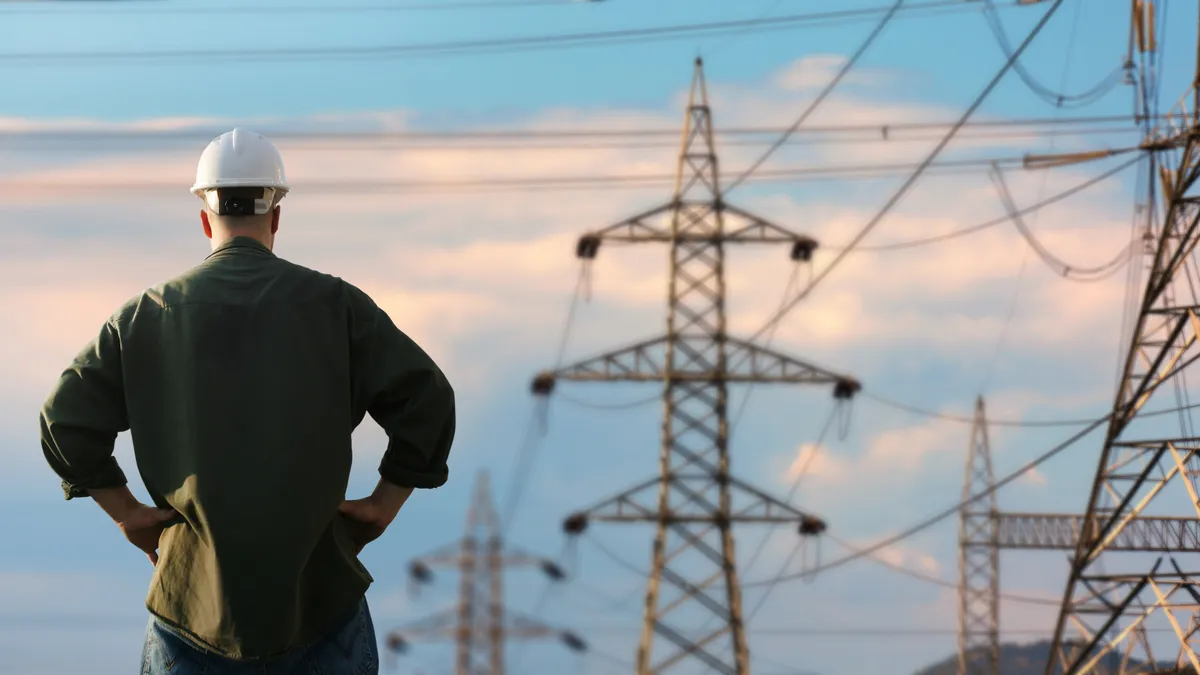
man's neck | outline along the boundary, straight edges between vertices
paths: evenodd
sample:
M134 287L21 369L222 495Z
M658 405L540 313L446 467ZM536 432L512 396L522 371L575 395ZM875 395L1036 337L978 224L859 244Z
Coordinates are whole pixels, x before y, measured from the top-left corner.
M227 232L220 235L214 232L214 235L211 240L211 250L215 251L218 248L237 238L248 238L258 242L264 246L269 250L273 250L273 237L268 233L254 231L252 232Z

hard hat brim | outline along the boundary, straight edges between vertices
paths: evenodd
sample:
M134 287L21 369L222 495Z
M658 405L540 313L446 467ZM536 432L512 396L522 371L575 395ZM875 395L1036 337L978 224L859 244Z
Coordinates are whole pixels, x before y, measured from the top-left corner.
M226 180L222 181L213 181L202 183L197 183L192 186L190 190L193 194L199 196L202 192L215 189L238 187L254 187L273 188L283 193L290 192L290 185L286 182L277 182L273 183L260 180Z

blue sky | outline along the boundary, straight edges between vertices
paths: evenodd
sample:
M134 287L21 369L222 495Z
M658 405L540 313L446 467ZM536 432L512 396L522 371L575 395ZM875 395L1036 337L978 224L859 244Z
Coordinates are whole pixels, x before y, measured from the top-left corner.
M0 130L64 126L222 128L411 130L676 128L694 57L704 55L718 134L723 127L789 124L870 29L875 19L730 36L520 52L382 59L231 62L204 56L225 49L364 47L602 31L830 11L826 5L795 0L724 3L713 0L630 0L446 11L340 9L299 12L299 2L261 2L258 11L163 0L138 3L0 3ZM512 480L520 437L533 409L528 378L553 362L577 268L572 251L577 234L665 201L669 189L334 195L304 188L320 182L671 173L676 151L670 147L504 150L332 147L280 141L296 189L285 204L279 255L344 277L365 288L444 365L460 394L462 413L450 484L414 498L389 534L363 554L378 583L370 591L379 633L453 603L455 586L448 574L414 600L406 593L406 561L458 536L477 469L489 469L501 502ZM6 340L0 356L0 672L25 675L128 672L140 654L149 567L94 504L64 501L38 450L33 416L62 366L123 299L199 260L206 250L187 188L203 140L103 145L92 149L0 135L0 291ZM1003 226L937 246L851 256L780 328L777 347L859 377L870 392L916 406L966 415L983 385L995 417L1085 418L1109 406L1116 373L1124 274L1094 285L1064 282L1032 256L1013 228ZM955 628L955 594L864 562L777 588L750 627L756 673L910 672L953 653L954 633L855 640L804 629L906 625L937 631ZM796 500L826 517L836 536L862 545L901 529L958 499L969 426L905 414L865 398L856 401L846 435L827 437ZM565 385L551 404L511 533L517 545L552 556L562 553L561 518L654 474L660 406L598 411L571 402L626 403L654 395L656 388ZM897 19L811 124L952 121L982 88L1004 59L978 11ZM593 268L593 300L580 306L567 357L581 357L662 331L665 250L606 247ZM575 552L577 579L545 596L542 619L577 631L606 653L630 662L636 643L643 583L585 538ZM791 482L787 472L816 439L833 403L825 390L762 387L732 434L735 472L783 495ZM832 246L847 241L899 185L900 175L864 181L749 182L729 200ZM1122 61L1127 38L1127 2L1068 0L1024 61L1051 89L1086 90ZM1027 219L1052 250L1082 267L1106 262L1128 241L1135 173L1131 170ZM1003 213L985 173L931 173L867 242L904 241L978 223ZM1002 509L1061 512L1082 510L1100 438L1098 434L1000 494ZM731 325L751 333L777 305L791 270L784 250L737 250L730 253ZM790 145L763 168L918 162L934 143ZM1124 115L1131 111L1131 89L1121 85L1088 108L1055 111L1010 74L979 111L980 118ZM945 152L957 159L1130 145L1139 135L1129 131L1105 135L963 140ZM956 575L955 524L950 520L884 553L888 560L952 581ZM1167 107L1186 89L1194 62L1194 7L1163 3L1169 25L1162 100ZM1057 553L1011 554L1002 562L1007 591L1059 596L1065 567ZM1017 204L1033 203L1118 165L1117 158L1043 173L1007 170ZM1003 475L1073 431L1007 428L993 433L997 473ZM622 673L602 656L575 658L552 644L517 648L511 664L547 672ZM642 570L649 563L649 528L597 525L590 536ZM385 439L369 421L357 433L352 493L369 490ZM165 62L19 59L15 55L111 52L198 52ZM23 187L19 183L176 182L178 189L104 193ZM1006 604L1001 622L1021 641L1054 620L1044 608ZM545 585L534 570L510 576L506 593L515 610L532 611ZM791 551L790 534L778 532L746 579L770 577ZM432 673L451 672L448 647L422 644L403 662ZM1015 43L1048 6L1044 3L1000 12ZM749 165L763 146L719 146L727 173ZM755 548L761 531L749 526L738 539L743 560ZM827 541L808 553L828 559L842 552ZM117 455L134 476L127 438ZM630 600L614 611L603 596ZM882 5L858 0L838 9Z

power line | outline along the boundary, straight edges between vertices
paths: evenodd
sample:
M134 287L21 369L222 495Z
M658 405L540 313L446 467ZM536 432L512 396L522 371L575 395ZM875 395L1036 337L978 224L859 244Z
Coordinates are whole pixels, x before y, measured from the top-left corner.
M203 14L222 16L229 14L268 13L280 17L295 13L332 13L345 14L371 12L428 11L474 9L500 9L542 6L563 6L584 4L584 0L512 0L468 1L446 0L435 3L426 2L379 5L340 5L336 4L318 5L272 5L268 7L236 5L193 7L135 7L98 4L63 3L54 7L43 7L33 8L24 6L8 7L0 0L0 16L15 15L76 15L81 14L134 15L164 15Z
M1014 53L1000 69L980 94L975 99L956 123L910 176L850 243L812 281L809 285L787 304L783 310L777 313L749 339L754 340L780 320L812 291L846 256L856 246L875 228L926 171L954 137L959 129L986 99L1003 78L1015 61L1027 48L1061 6L1063 0L1053 0L1052 4L1029 33Z
M984 15L995 40L1005 55L1013 61L1013 70L1031 91L1050 104L1060 108L1070 104L1075 107L1087 105L1098 100L1111 91L1120 83L1125 69L1123 65L1116 67L1093 87L1076 94L1066 94L1061 91L1054 91L1039 82L1024 66L1019 59L1014 57L1007 33L995 12L995 8L992 0L983 0Z
M1007 214L978 224L940 235L878 245L860 245L853 249L860 252L871 251L878 252L900 250L938 243L977 233L983 230L1012 221L1012 214ZM1140 155L1136 158L1125 162L1093 178L1078 184L1064 191L1026 207L1015 211L1015 215L1025 215L1063 200L1087 189L1111 177L1144 160L1144 155ZM851 248L844 245L822 247L840 251Z
M845 627L805 627L749 629L749 631L757 636L776 636L780 637L797 636L854 636L858 635L888 637L932 635L957 635L957 629L949 628L910 629L889 627ZM615 626L590 626L584 627L588 632L597 633L623 634L641 631L638 627L613 625ZM1003 633L1014 635L1031 635L1052 634L1053 628L1043 630L1023 628L1002 630ZM1174 632L1171 627L1154 629L1158 632ZM692 632L684 632L684 636L690 636Z
M392 152L400 149L408 153L430 151L542 151L651 150L673 148L677 144L667 140L629 140L607 141L541 139L533 137L522 140L497 139L477 141L467 138L460 140L416 137L408 138L389 138L387 132L374 135L369 132L341 138L307 141L301 146L288 148L289 154L300 152ZM186 142L195 144L208 137L196 134L185 137L168 137L148 134L143 138L132 136L127 139L86 137L76 141L57 136L43 135L39 138L17 136L8 142L0 131L0 140L9 152L67 152L71 153L108 151L129 154L150 150L169 150L168 143L176 147ZM876 146L882 142L894 145L935 140L938 136L930 134L890 135L884 142L876 135L851 137L820 134L788 139L787 146L843 146L868 144ZM990 140L1036 140L1047 134L1045 129L983 131L960 134L959 139ZM1078 137L1119 135L1137 131L1136 127L1071 128L1058 133L1062 136ZM722 147L759 147L770 143L769 139L755 138L720 139L721 134L714 134ZM113 141L112 145L103 145L103 141ZM139 144L131 148L131 140Z
M892 563L875 555L866 555L865 557L886 568L918 580L947 588L958 590L958 584L930 575L917 571L899 564ZM1007 593L1000 593L999 597L1019 603L1044 605L1057 607L1061 605L1061 600L1043 598ZM853 553L858 553L859 549L832 535L825 533L825 535L840 546Z
M1045 265L1065 278L1081 281L1103 279L1110 276L1130 261L1135 249L1136 240L1131 240L1118 255L1108 262L1099 266L1087 267L1071 265L1049 251L1026 225L1018 212L1003 176L1003 172L997 167L989 174L994 178L1000 197L1013 224Z
M840 567L859 559L869 556L882 549L909 538L958 513L963 508L995 492L1061 452L1090 433L1113 416L1110 414L1095 420L1089 425L1058 445L997 482L992 487L973 496L895 535L882 540L851 554L800 573L782 574L772 579L742 583L743 587L751 587L776 584L782 581L803 577L810 577L820 572Z
M326 131L256 126L257 130L277 141L288 140L361 140L375 142L382 140L551 139L660 137L678 142L678 129L658 127L547 129L378 130ZM9 146L15 141L30 139L60 142L77 142L87 140L113 140L125 143L131 140L210 140L227 129L199 127L169 129L105 128L53 127L0 131L0 140ZM913 131L941 131L955 126L953 121L839 124L816 125L795 129L791 135L866 133L874 140L894 141ZM1140 119L1130 115L1013 118L969 121L959 129L1081 126L1136 122ZM714 130L714 137L768 136L773 138L789 129L781 126L742 126ZM1165 122L1183 117L1169 114L1156 117L1150 121ZM925 141L940 136L918 138ZM1135 125L1127 131L1140 131Z
M504 533L509 532L519 506L531 478L539 438L536 433L538 417L538 402L536 404L517 450L517 461L508 486L500 529ZM579 301L586 286L588 269L586 265L580 267L580 272L569 302L567 317L561 330L558 345L557 364L562 363L574 325Z
M300 194L365 194L377 192L495 188L530 189L562 187L671 184L675 178L668 174L614 174L587 176L531 176L508 178L473 178L453 180L409 180L317 181L297 184L295 191ZM760 172L754 177L756 181L834 178L841 179L854 178L867 179L908 172L916 165L909 163L892 164L830 165L806 166ZM122 182L0 180L0 191L15 190L27 193L40 190L80 192L130 193L153 191L179 191L179 185L174 182ZM997 164L1020 166L1025 157L1004 157L949 160L937 163L934 168L950 170L957 175L964 169L986 169ZM1115 154L1134 151L1136 147L1111 151Z
M839 71L776 142L748 168L723 190L726 195L738 186L766 161L773 153L785 144L793 132L803 124L821 105L876 40L898 12L905 0L896 0L880 20L872 31L851 56L842 66Z
M31 65L73 63L79 65L100 65L117 62L134 65L157 65L173 59L197 60L206 63L231 60L239 61L284 59L290 62L311 59L392 59L409 57L493 53L668 40L729 32L761 32L790 29L807 25L830 25L867 19L890 10L886 8L861 8L761 18L614 30L439 42L398 44L361 47L272 48L263 49L77 52L62 53L48 52L0 53L0 60ZM907 15L935 15L966 12L979 12L979 8L958 0L933 0L905 7Z
M974 418L970 416L942 413L905 404L862 389L858 394L887 406L926 417L948 421L970 424L974 423ZM991 426L1028 427L1050 427L1077 426L1094 423L1095 418L1048 420L998 420L989 418L988 423ZM1200 407L1199 403L1174 408L1155 411L1139 412L1139 417L1151 417L1171 414Z

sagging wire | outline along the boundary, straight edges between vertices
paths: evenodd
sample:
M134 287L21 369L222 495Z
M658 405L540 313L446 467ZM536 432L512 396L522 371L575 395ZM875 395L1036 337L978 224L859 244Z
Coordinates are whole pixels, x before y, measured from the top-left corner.
M1095 267L1082 267L1068 263L1052 253L1042 244L1024 222L1013 200L1002 171L998 165L994 165L988 175L991 177L1010 220L1044 263L1063 278L1074 281L1098 281L1110 277L1129 262L1135 249L1134 242L1127 244L1118 255L1108 262Z
M525 428L517 452L517 462L510 478L501 520L500 529L502 533L508 533L529 479L530 466L534 458L538 442L545 432L546 428L548 401L535 401L530 419ZM534 430L540 430L542 434L536 434Z
M821 281L825 278L873 231L920 179L958 132L998 85L1016 60L1038 36L1062 4L1063 0L1053 0L1051 5L1027 35L1015 52L997 72L950 129L912 173L846 246L803 290L788 301L782 310L773 316L748 339L755 340L780 321L810 294Z
M853 417L853 399L837 399L835 402L835 413L839 419L838 430L838 441L845 441L848 437Z
M901 8L905 0L896 0L886 11L872 31L834 76L793 123L767 151L762 155L723 190L725 195L739 186L777 150L784 145L791 136L822 104L881 34Z
M791 502L795 495L802 480L809 470L816 456L820 451L827 435L837 418L844 402L839 400L835 402L820 431L815 442L811 447L811 451L806 455L803 463L799 468L786 496L784 502ZM741 573L748 573L754 566L770 541L778 530L772 529L762 536L755 550L751 555Z
M658 393L649 397L624 402L612 403L600 403L579 399L571 396L560 391L556 391L555 396L572 404L580 407L598 410L624 410L631 409L647 405L662 400L662 394Z
M1006 223L1010 220L1010 216L1006 215L979 224L966 227L945 234L904 241L874 245L864 245L856 247L858 252L876 252L906 249L942 242L965 236ZM1083 191L1135 165L1141 165L1142 157L1139 156L1101 174L1046 199L1025 207L1016 212L1020 215L1029 214ZM823 248L837 251L846 248L845 246L824 246Z
M992 0L983 0L984 9L983 13L997 43L1006 57L1013 60L1013 69L1019 77L1033 93L1057 108L1076 108L1085 106L1097 101L1115 88L1126 76L1133 64L1126 61L1089 89L1076 94L1065 94L1060 91L1054 91L1042 84L1027 70L1016 56Z
M807 266L810 274L809 283L811 283L813 270L811 265L806 265L801 261L796 261L793 266L783 293L781 297L779 306L776 311L782 308L792 294L797 284L801 267ZM754 391L756 382L751 381L742 397L738 409L729 425L730 434L738 428ZM775 338L779 326L775 325L768 333L765 342L765 347L769 349ZM741 364L735 364L732 369L735 369Z
M935 514L895 535L887 537L853 553L823 564L813 569L810 573L828 570L843 566L907 539L958 513L967 506L991 495L1067 449L1105 423L1112 419L1114 414L1122 411L1115 411L1094 420L1086 427L993 484L992 486ZM743 588L773 585L781 581L800 577L800 574L786 574L775 578L743 583Z
M549 397L539 397L535 400L530 421L524 432L517 451L516 467L510 478L500 528L502 532L508 532L526 487L529 483L538 443L548 433L550 404ZM567 316L561 334L555 364L555 370L561 368L574 324L580 297L585 289L589 288L590 266L583 264L569 302Z

